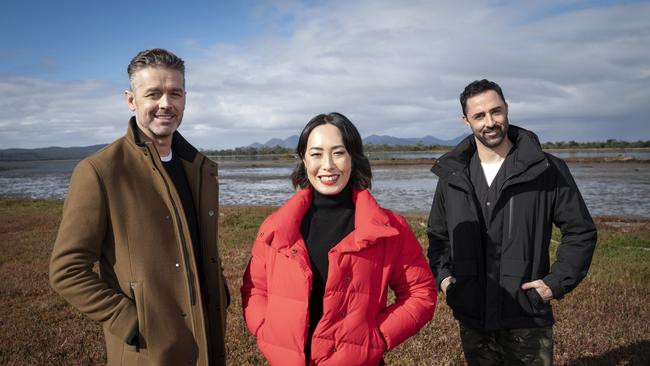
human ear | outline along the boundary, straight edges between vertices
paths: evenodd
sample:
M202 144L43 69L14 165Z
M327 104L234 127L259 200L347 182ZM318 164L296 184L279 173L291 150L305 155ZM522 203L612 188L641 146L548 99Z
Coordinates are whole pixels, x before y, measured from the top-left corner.
M132 91L128 90L127 89L124 93L125 99L126 97L127 104L130 110L133 112L136 110L136 107L134 95Z

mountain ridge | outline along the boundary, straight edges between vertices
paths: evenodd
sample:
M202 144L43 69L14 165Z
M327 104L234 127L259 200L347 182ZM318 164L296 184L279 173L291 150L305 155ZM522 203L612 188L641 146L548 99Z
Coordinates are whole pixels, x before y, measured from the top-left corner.
M56 146L41 148L18 148L0 149L0 161L17 161L40 160L71 160L75 159L80 160L104 148L108 144L96 144L98 145L67 147L56 147ZM421 138L402 138L386 135L370 135L363 139L363 144L383 144L393 146L407 146L420 144L430 145L454 146L466 136L460 136L454 139L446 140L439 139L429 135ZM296 135L292 135L284 139L278 138L269 139L266 143L255 143L245 146L250 148L273 147L279 146L284 148L293 149L297 146L299 137Z
M430 135L419 138L402 138L386 135L377 135L373 134L363 138L363 144L382 144L394 146L408 146L421 144L424 145L430 145L453 146L457 145L467 135L462 135L452 139L446 140L440 139ZM259 148L262 147L272 147L279 146L285 148L295 148L298 143L298 135L292 135L284 139L273 138L264 143L256 142L245 147Z

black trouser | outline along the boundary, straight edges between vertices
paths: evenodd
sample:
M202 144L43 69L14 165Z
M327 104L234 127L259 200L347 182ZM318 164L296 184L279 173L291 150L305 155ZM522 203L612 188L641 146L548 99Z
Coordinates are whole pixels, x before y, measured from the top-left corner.
M504 365L540 365L547 366L552 365L553 353L553 334L552 327L509 329L494 331L484 331L459 322L461 341L465 358L469 366Z

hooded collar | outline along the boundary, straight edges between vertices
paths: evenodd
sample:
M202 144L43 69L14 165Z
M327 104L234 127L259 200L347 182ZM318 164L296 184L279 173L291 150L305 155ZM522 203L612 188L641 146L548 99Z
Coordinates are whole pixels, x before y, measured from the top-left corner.
M353 190L352 199L355 205L355 216L354 231L335 246L332 251L345 252L356 252L374 244L379 238L395 236L400 233L395 227L391 226L389 217L384 210L380 207L367 189L363 190ZM298 241L303 241L300 231L300 226L303 218L312 203L312 187L302 189L295 194L279 209L271 217L271 226L264 236L267 242L277 249L291 246Z
M509 125L508 132L508 137L513 143L513 169L520 172L537 163L545 159L540 143L536 134L530 131L514 125ZM469 135L457 145L454 149L438 158L430 170L441 178L444 178L451 174L465 170L468 166L472 157L476 151L476 142L473 135Z
M172 137L172 151L184 160L191 162L195 160L198 150L194 147L177 131L175 131ZM129 121L126 138L140 148L145 148L147 144L152 144L152 142L145 134L141 132L137 124L135 116L132 116Z

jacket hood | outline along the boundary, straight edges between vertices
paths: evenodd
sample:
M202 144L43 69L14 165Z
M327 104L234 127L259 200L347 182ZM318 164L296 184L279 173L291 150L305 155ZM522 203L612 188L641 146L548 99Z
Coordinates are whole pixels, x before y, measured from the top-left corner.
M177 131L175 131L172 137L172 148L175 154L176 154L184 160L191 162L195 160L198 150L193 146ZM141 148L145 147L147 143L152 143L148 137L141 132L137 124L135 116L132 116L129 121L128 128L126 136L128 141L134 144L138 147Z
M353 190L352 199L355 205L355 211L353 239L345 238L333 248L334 251L343 252L356 252L374 244L378 238L397 236L399 233L398 229L392 226L389 217L366 188L365 190ZM260 233L260 239L272 245L277 249L291 246L301 238L300 228L302 220L311 205L312 199L312 188L304 188L299 191L287 201L284 205L268 218L263 225L264 229ZM277 240L272 240L275 236Z
M514 168L518 170L522 170L543 160L545 156L538 138L536 134L530 131L514 125L509 125L508 130L508 137L513 143L516 156L514 158ZM443 178L455 172L462 171L468 166L471 158L476 151L476 142L473 134L463 139L454 149L443 155L434 162L431 171L439 177Z

